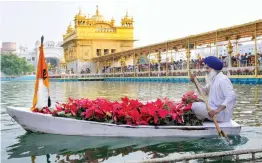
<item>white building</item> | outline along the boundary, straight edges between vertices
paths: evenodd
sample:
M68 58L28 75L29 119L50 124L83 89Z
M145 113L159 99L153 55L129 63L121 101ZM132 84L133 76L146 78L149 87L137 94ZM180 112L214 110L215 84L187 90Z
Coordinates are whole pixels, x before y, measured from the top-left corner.
M60 62L62 59L64 54L63 53L63 49L61 46L60 48L61 42L54 43L56 42L52 41L48 41L44 43L44 53L47 63L47 64L51 64L54 69L53 69L52 73L59 73L60 71ZM35 48L31 51L29 51L27 47L20 46L18 54L18 56L26 59L26 61L33 65L37 70L37 67L39 53L40 41L36 41L35 46Z
M31 51L29 51L27 47L21 46L20 45L19 50L17 54L20 58L24 58L27 62L31 64L36 68L37 63L36 61L37 57L35 49Z

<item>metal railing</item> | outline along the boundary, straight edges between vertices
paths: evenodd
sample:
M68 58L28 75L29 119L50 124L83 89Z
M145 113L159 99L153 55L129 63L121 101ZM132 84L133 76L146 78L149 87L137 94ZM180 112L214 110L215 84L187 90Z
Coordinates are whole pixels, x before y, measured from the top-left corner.
M234 158L230 160L233 161L240 161L240 156L248 154L249 156L249 157L242 160L252 160L254 161L258 159L262 159L262 148L258 148L260 149L252 149L238 150L230 151L218 152L206 153L196 154L192 155L192 154L186 156L176 157L169 157L163 158L151 159L139 161L128 161L128 163L159 163L163 162L167 163L179 162L184 161L182 162L187 162L191 160L204 160L204 162L208 162L208 159L215 158L219 160L223 161L224 157L229 156L233 156ZM259 156L258 153L261 153ZM256 154L258 155L256 158Z
M171 77L187 77L188 73L187 69L174 70L170 70L166 71L167 70L157 71L148 71L150 70L144 71L137 71L137 69L136 69L132 71L114 72L97 73L89 74L58 74L50 76L50 78L74 79L92 78L96 78L117 77L162 77L166 76ZM250 66L246 67L239 67L223 68L223 73L230 76L236 76L234 75L243 76L250 76L255 75L255 67L253 66ZM191 69L191 72L197 75L198 76L204 76L208 73L206 69ZM262 75L262 66L260 67L259 68L258 75Z

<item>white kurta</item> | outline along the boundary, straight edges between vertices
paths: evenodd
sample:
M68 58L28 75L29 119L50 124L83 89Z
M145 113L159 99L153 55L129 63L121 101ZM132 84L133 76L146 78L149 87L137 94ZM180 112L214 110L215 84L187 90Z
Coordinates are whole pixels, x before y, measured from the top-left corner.
M221 72L220 71L213 79L212 83L210 87L202 87L202 90L208 94L208 104L212 110L216 110L221 105L227 106L225 107L227 108L220 112L220 114L215 115L218 122L219 121L229 121L232 117L233 110L236 102L236 94L234 90L233 91L233 86L229 78L226 76ZM192 109L195 113L199 119L204 119L206 118L211 120L212 119L208 116L208 112L206 107L204 103L202 102L196 102L192 104Z

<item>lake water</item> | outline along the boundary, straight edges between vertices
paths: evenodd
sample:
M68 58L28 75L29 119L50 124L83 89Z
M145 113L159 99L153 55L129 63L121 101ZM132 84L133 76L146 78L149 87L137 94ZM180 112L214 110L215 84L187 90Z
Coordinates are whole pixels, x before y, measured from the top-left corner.
M1 161L5 163L28 162L34 162L38 163L47 162L104 162L111 163L122 162L132 160L139 160L169 156L191 155L197 153L232 150L258 148L262 148L262 89L262 85L234 85L237 95L237 104L234 111L234 120L243 125L240 136L230 137L233 142L233 145L227 145L218 137L214 138L193 140L183 140L160 138L151 139L123 138L81 137L31 133L27 133L16 122L12 121L10 117L6 112L6 106L31 107L34 88L34 81L24 81L20 82L1 82ZM167 97L174 100L180 100L182 95L187 91L195 89L194 85L186 83L178 83L126 82L109 82L96 81L92 82L51 82L51 90L52 106L56 101L61 102L67 101L68 97L78 98L85 97L92 99L99 97L103 97L112 100L119 100L124 96L141 100L146 101Z

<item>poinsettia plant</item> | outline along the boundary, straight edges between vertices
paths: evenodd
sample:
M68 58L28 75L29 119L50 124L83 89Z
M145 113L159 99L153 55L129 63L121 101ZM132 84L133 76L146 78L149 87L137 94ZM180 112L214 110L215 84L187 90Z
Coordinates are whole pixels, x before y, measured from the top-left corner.
M202 125L202 121L197 119L193 113L191 109L192 105L198 98L194 91L190 91L183 95L182 100L178 102L173 101L167 98L162 99L162 100L158 98L158 100L144 103L136 99L130 99L127 97L122 98L121 101L110 101L106 99L100 98L93 100L87 99L89 98L75 99L69 98L67 103L57 103L57 104L54 110L52 110L46 107L42 109L36 109L32 111L39 112L45 114L52 114L53 116L73 118L81 120L95 121L100 122L104 122L117 124L140 125L191 125L195 126L198 125Z

